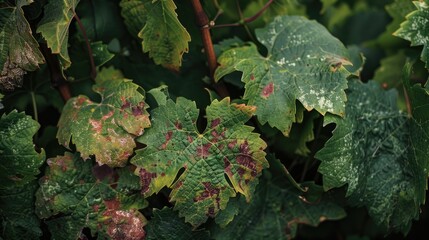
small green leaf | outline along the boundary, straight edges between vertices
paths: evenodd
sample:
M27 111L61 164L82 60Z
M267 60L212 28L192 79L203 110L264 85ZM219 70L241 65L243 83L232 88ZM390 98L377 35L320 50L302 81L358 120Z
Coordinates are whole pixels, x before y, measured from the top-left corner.
M48 46L54 54L59 54L62 65L64 69L67 69L71 64L70 58L68 53L68 49L69 27L74 17L75 13L75 9L78 4L80 0L56 0L54 1L50 0L44 9L44 16L40 22L36 32L41 34L45 39Z
M36 212L39 217L45 220L54 239L78 239L84 226L90 228L93 235L98 234L100 239L143 239L145 235L143 228L146 222L144 216L137 210L145 205L139 193L138 177L133 176L132 171L126 167L116 171L106 166L93 166L92 161L83 161L77 154L65 153L66 155L48 159L48 167L44 176L39 180L40 188L36 194Z
M197 230L193 231L191 225L184 222L171 208L165 208L161 210L154 209L154 216L151 220L146 227L147 237L148 240L192 240L203 240L210 239L210 233L205 230Z
M6 189L0 189L0 225L2 229L0 232L0 238L9 239L40 239L42 232L40 228L40 221L36 215L34 207L35 197L35 193L38 186L37 181L32 181L18 187L12 186Z
M120 4L122 8L122 15L129 30L134 35L138 35L139 38L143 39L142 46L144 52L149 52L149 56L154 59L155 63L174 70L178 71L182 63L182 57L185 52L188 52L188 44L191 40L190 35L177 18L176 10L176 6L173 0L122 0Z
M325 124L335 123L337 128L333 131L333 136L315 156L322 161L319 170L323 175L323 184L325 189L329 189L347 184L347 195L351 204L357 206L366 206L376 223L394 230L399 230L405 233L409 231L413 219L417 219L420 211L420 205L424 203L427 184L427 175L429 167L429 151L427 147L429 140L429 121L427 102L429 102L429 96L426 90L417 85L409 88L408 92L412 105L412 116L408 116L399 110L397 106L397 95L395 90L385 91L375 82L371 81L367 85L355 80L349 82L348 101L345 118L330 115L325 117Z
M225 208L230 197L234 197L237 192L242 193L249 202L262 169L268 166L264 151L266 144L257 134L252 132L253 127L243 125L254 113L255 107L242 104L231 104L229 98L219 101L215 100L206 110L208 125L203 133L199 132L196 125L198 114L195 102L182 98L178 98L175 104L171 99L151 112L153 125L138 141L147 145L144 149L137 151L136 156L130 161L138 167L136 171L140 176L144 195L149 196L160 191L165 186L173 189L170 195L170 200L175 203L175 210L179 210L179 215L185 217L185 221L197 226L206 221L209 216L214 217L220 210ZM178 173L184 168L184 173Z
M39 168L43 163L45 159L45 153L43 150L39 153L35 151L33 141L33 136L39 130L40 125L29 116L27 116L23 113L18 113L16 110L6 115L5 113L0 119L0 189L26 184L31 181L34 180L39 173Z
M322 114L329 112L342 116L344 112L346 97L344 91L347 87L347 82L346 78L349 74L343 66L351 63L345 58L348 54L347 50L339 40L335 38L321 25L313 21L308 20L303 17L291 16L278 17L265 28L256 30L257 39L268 48L268 56L262 56L252 42L249 46L234 48L223 53L218 60L220 64L214 76L218 80L225 75L237 70L243 72L242 80L245 84L246 89L243 98L247 100L249 105L257 106L256 115L262 124L268 123L282 131L287 136L294 121L295 121L296 107L295 101L299 100L307 110L315 109Z
M322 222L328 220L337 220L345 217L345 211L339 206L327 198L319 186L312 183L305 183L309 191L304 194L292 186L281 188L265 178L259 184L256 189L254 199L249 203L240 198L234 206L229 206L218 215L226 214L238 207L238 215L224 228L218 227L213 233L215 239L235 240L244 239L253 240L267 239L265 240L289 239L293 239L296 235L299 224L305 224L313 226L317 226Z
M88 159L90 155L95 155L96 160L101 164L106 164L111 167L124 166L132 153L135 146L134 138L143 134L144 129L150 126L149 115L146 110L147 106L144 100L145 98L143 89L128 79L118 78L121 75L111 75L103 72L105 71L112 72L112 69L103 70L97 78L96 83L93 87L94 91L100 94L102 98L100 103L93 102L85 96L74 97L67 102L64 108L58 124L59 128L57 137L61 145L69 147L70 138L84 159Z
M428 46L429 38L429 34L427 28L429 21L429 0L423 0L419 1L413 1L413 2L417 9L406 16L407 20L401 23L400 27L397 31L393 33L394 35L402 38L407 40L411 42L411 46L418 46L423 45L423 50L421 55L421 59L425 64L426 68L429 68L429 44Z

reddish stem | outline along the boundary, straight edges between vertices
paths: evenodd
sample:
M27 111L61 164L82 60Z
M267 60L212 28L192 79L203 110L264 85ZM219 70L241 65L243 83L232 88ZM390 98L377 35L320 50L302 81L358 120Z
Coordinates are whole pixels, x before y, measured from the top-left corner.
M214 77L214 73L218 65L216 55L215 53L211 36L209 23L210 23L209 19L202 6L199 0L192 0L191 2L193 7L196 18L197 25L200 27L201 37L202 35L202 41L208 63L209 71L209 76L213 81ZM223 98L230 95L227 90L223 83L215 83L213 87L214 87L219 96Z
M50 72L51 83L53 87L55 87L60 93L64 101L68 101L71 97L71 93L68 85L62 71L58 58L54 55L52 53L50 49L48 48L46 44L39 44L40 46L41 51L44 56Z
M90 75L93 80L95 80L96 76L96 69L92 51L86 31L80 19L76 13L74 13L74 18L75 18L81 32L84 38L86 45L89 58L91 67L91 71Z

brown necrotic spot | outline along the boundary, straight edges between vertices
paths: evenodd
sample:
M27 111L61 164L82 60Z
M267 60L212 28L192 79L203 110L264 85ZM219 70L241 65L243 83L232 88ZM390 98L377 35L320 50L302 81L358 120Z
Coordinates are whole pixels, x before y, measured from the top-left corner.
M180 122L176 121L175 125L176 129L181 130L182 128L182 124Z
M158 174L149 172L144 169L140 169L139 173L140 175L141 188L141 192L142 194L146 193L149 189L149 187L151 183L152 179L157 177L157 175Z
M167 146L172 137L173 133L172 131L168 131L166 135L165 136L165 142L161 145L161 149L166 149Z
M120 210L113 211L108 209L103 215L107 217L107 220L103 223L107 225L107 232L111 239L116 240L121 240L125 239L130 240L140 240L145 238L145 232L143 228L145 224L143 220L140 218L134 212L127 210L128 211Z
M274 85L272 81L271 84L270 82L267 86L266 85L263 89L261 94L262 98L266 99L272 94L274 90Z
M247 141L244 142L244 143L240 145L239 149L240 153L236 158L237 163L242 166L237 170L237 171L241 177L245 172L247 171L245 170L250 170L250 172L253 177L257 176L257 168L256 164L251 155L249 146Z
M197 152L197 156L202 158L206 158L210 155L209 150L210 149L212 145L211 143L208 143L201 146L198 146L196 150Z
M205 189L204 190L200 195L195 198L194 197L194 202L197 202L202 201L208 198L216 197L217 198L220 192L220 189L218 188L213 187L211 183L209 182L204 182L201 184L203 184Z
M212 120L211 124L211 128L213 128L217 127L220 123L221 122L220 118L215 118L217 119Z

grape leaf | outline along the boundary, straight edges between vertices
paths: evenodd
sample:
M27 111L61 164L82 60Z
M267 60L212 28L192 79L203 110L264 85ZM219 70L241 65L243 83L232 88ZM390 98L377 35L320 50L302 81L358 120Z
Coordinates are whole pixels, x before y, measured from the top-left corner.
M351 63L346 59L348 52L339 40L330 35L328 31L321 25L317 23L298 16L285 16L277 18L265 28L256 30L257 39L268 48L268 57L261 56L253 42L248 46L232 49L225 52L217 60L220 64L214 76L218 80L225 75L237 70L243 72L242 80L245 84L246 89L243 98L247 100L249 105L257 106L256 115L262 124L268 123L272 126L278 128L287 136L295 119L296 108L295 101L299 100L307 110L315 109L322 114L329 112L340 115L344 114L346 96L343 90L347 88L347 78L348 73L342 65Z
M34 180L39 173L39 168L43 163L45 159L45 153L43 150L39 153L35 151L32 137L39 130L40 125L29 116L27 116L23 113L19 113L16 111L12 111L11 113L2 115L0 119L0 189L18 185L22 185Z
M370 214L376 223L390 229L399 230L405 233L410 229L412 220L418 218L420 210L420 205L424 203L427 184L427 180L429 152L427 145L429 141L429 125L428 106L429 96L427 90L417 85L409 88L408 93L412 102L412 116L408 116L399 110L397 106L397 95L395 90L384 91L376 82L372 81L366 84L354 80L349 82L348 101L345 118L330 115L325 117L324 124L335 123L336 127L332 137L315 156L322 161L319 170L323 175L323 184L325 189L329 189L347 184L347 194L350 204L357 206L366 206Z
M168 240L172 239L177 240L201 240L210 239L210 233L205 230L197 230L193 231L192 226L184 222L184 220L178 217L176 212L169 208L165 208L161 210L154 209L154 216L151 220L146 227L147 235L147 240Z
M188 44L191 40L190 35L179 21L175 12L176 6L173 0L122 0L120 4L122 8L121 14L125 18L125 22L130 32L134 35L138 35L139 38L143 39L142 46L144 53L149 52L149 56L154 59L155 63L177 71L181 65L183 53L188 52Z
M26 71L33 71L37 69L39 64L44 63L44 58L39 49L39 46L37 42L34 38L29 24L25 18L22 7L28 5L34 1L28 0L18 0L16 3L16 7L12 7L0 8L0 63L1 77L6 76L6 62L9 61L13 65L18 67Z
M382 44L383 48L388 47L386 46L393 47L397 47L398 43L404 40L394 37L392 34L399 28L401 23L406 19L406 15L411 12L415 10L415 5L414 7L413 1L407 0L396 0L391 3L385 6L386 12L392 17L392 21L386 27L386 31L378 37L378 41Z
M215 239L235 240L242 239L256 240L263 239L293 239L296 235L298 226L301 224L316 226L320 223L327 220L337 220L345 217L346 213L342 208L330 200L320 187L312 183L304 183L308 189L308 192L304 194L291 185L284 188L279 187L267 179L263 178L256 189L254 198L250 203L246 203L243 198L235 199L236 203L231 207L229 203L227 208L219 214L219 218L223 214L229 214L229 211L238 207L237 214L233 221L224 227L217 228L213 233Z
M249 201L262 169L268 166L264 151L266 144L256 133L252 133L253 127L243 125L253 114L256 108L242 104L230 104L230 99L226 98L220 102L216 100L206 109L208 125L204 132L200 133L196 126L198 111L194 102L183 98L177 98L177 102L168 101L151 112L153 125L138 141L147 145L144 149L137 151L136 155L130 161L138 167L137 171L140 175L142 186L142 193L147 196L160 191L164 186L171 187L170 201L175 202L175 210L179 210L179 216L185 217L185 221L197 226L206 221L209 216L214 218L220 209L224 209L230 197L236 196L236 192L242 193ZM183 173L177 174L183 169Z
M84 161L76 154L67 153L63 156L47 159L48 167L45 174L39 181L40 187L36 194L36 212L39 217L45 220L53 235L53 239L78 239L83 228L88 227L93 235L98 231L99 239L105 237L109 239L143 239L145 235L143 228L146 222L145 217L137 210L145 206L144 200L139 193L139 180L129 168L122 168L116 171L106 166L92 166L92 161Z
M54 54L59 54L60 60L64 69L67 69L71 64L70 58L68 53L68 49L69 27L74 17L75 13L75 9L78 4L80 0L58 0L54 1L49 1L47 5L45 5L44 10L44 16L40 22L36 32L39 33L43 36L46 41L48 46Z
M420 1L413 1L413 2L417 9L406 16L406 21L402 22L399 29L393 33L394 35L402 38L411 42L411 46L418 46L423 45L423 50L421 55L421 59L425 64L426 68L429 68L429 48L428 44L429 38L429 32L427 26L429 22L429 0L424 0Z
M108 75L112 70L107 69L102 71L96 79L96 83L93 87L94 91L100 94L102 98L100 103L93 102L85 96L80 95L69 100L64 107L63 111L58 124L59 128L57 135L59 142L64 146L69 147L70 138L85 160L91 155L95 155L97 161L101 164L106 164L111 167L124 166L132 153L135 146L134 138L142 134L145 128L150 127L149 115L146 110L148 106L144 101L145 98L143 89L128 79L120 78L116 78L117 75Z
M0 232L0 238L9 239L40 239L42 232L40 228L40 221L35 214L34 204L35 198L34 194L38 186L37 181L34 180L19 187L11 186L6 189L0 189L0 225L2 229Z

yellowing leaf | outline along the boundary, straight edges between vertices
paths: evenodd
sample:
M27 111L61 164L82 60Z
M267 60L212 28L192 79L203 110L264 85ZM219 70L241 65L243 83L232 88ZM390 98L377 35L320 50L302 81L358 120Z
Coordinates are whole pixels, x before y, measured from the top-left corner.
M180 68L182 61L182 55L188 51L188 42L192 40L189 34L179 21L175 12L176 6L173 0L122 0L120 4L122 8L122 15L125 19L126 24L132 34L138 34L139 38L143 39L142 46L144 52L149 52L149 56L154 59L155 63L176 71Z
M40 22L36 32L40 33L44 37L47 42L48 46L54 54L59 54L62 65L64 69L70 67L71 61L68 53L68 49L69 27L73 18L75 14L75 9L78 4L80 0L51 0L45 7L43 19Z
M96 159L100 164L106 164L112 167L120 166L124 166L131 155L135 146L134 138L141 135L145 128L149 127L150 123L146 109L148 107L144 100L145 98L143 89L128 79L120 78L119 74L111 75L103 72L113 72L108 69L102 71L96 80L97 84L93 86L94 91L100 94L102 98L100 103L93 102L87 96L80 96L70 99L65 105L60 119L58 124L59 128L57 135L59 142L68 148L70 139L71 139L82 156L85 159L94 154Z
M198 112L195 103L183 98L178 98L176 104L171 100L151 111L153 126L138 140L148 146L137 152L136 156L130 161L139 168L135 171L140 175L142 187L142 193L147 196L160 191L164 186L171 188L170 200L175 203L175 209L179 211L179 216L185 216L185 221L197 226L206 221L208 217L215 217L220 209L225 209L228 200L239 192L249 201L261 171L268 166L264 151L266 144L257 134L252 132L253 128L244 124L253 114L256 108L240 104L231 104L228 97L220 102L216 100L206 109L208 125L203 133L199 132L196 126ZM183 173L177 174L183 169Z
M332 36L322 25L299 16L284 16L277 18L265 28L256 30L256 35L259 41L267 47L269 54L265 57L259 53L256 46L252 43L247 46L230 49L222 54L218 60L220 64L214 76L217 80L234 71L243 71L242 80L246 88L243 98L248 100L248 104L257 106L256 115L262 124L268 123L282 131L286 135L288 135L296 114L296 100L300 101L307 110L315 109L322 114L328 112L343 116L346 98L344 91L347 87L347 82L346 78L349 74L343 66L350 64L347 50L340 41Z

